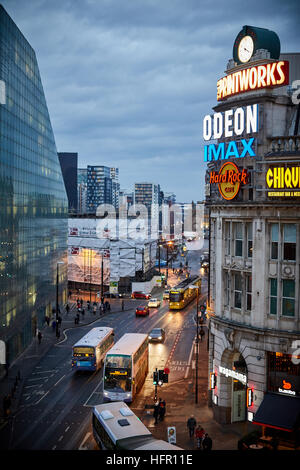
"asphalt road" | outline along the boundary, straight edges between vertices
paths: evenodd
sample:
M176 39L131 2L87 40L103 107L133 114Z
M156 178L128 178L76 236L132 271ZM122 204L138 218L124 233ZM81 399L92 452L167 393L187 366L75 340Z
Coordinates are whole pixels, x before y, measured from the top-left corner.
M149 351L149 373L142 391L137 396L130 407L134 408L144 407L146 397L151 401L154 391L154 387L152 383L152 373L155 368L161 369L168 365L170 372L169 381L176 381L182 379L186 373L195 335L195 325L194 321L195 303L191 304L182 311L169 311L167 300L162 302L160 308L150 308L150 315L146 317L135 317L135 307L146 302L132 299L132 309L126 312L110 313L102 318L97 318L92 325L78 327L66 330L64 339L52 348L27 379L23 389L19 411L14 419L12 431L10 449L57 450L95 449L95 442L92 436L91 422L92 406L103 402L102 389L102 369L95 373L87 372L74 372L71 368L71 346L94 326L109 326L115 329L115 342L124 334L130 332L149 333L153 327L163 327L166 332L166 341L162 344L150 344ZM199 272L199 251L189 251L186 256L192 273ZM170 281L176 282L172 272L170 276Z

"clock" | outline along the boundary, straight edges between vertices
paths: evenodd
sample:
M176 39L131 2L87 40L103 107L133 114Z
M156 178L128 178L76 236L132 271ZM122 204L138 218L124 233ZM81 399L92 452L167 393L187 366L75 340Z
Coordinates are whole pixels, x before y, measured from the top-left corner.
M254 43L253 38L249 35L247 35L242 38L239 43L238 48L238 55L240 62L244 63L249 61L253 54L254 50Z
M276 33L267 29L245 25L236 37L233 48L233 59L238 64L244 64L251 60L255 54L260 48L268 51L270 55L270 59L278 60L280 53L280 42Z

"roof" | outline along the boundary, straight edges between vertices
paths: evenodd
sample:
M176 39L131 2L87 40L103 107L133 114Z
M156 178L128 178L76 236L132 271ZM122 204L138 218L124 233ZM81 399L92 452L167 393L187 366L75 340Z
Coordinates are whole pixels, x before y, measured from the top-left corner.
M110 350L108 354L111 355L115 354L115 355L119 354L130 355L134 353L138 348L148 337L149 336L145 334L133 333L126 333L116 342Z
M134 437L152 437L151 433L135 414L130 409L125 402L114 402L106 403L95 406L93 412L101 422L114 442L119 441L122 439L128 439ZM114 416L104 419L103 412L109 412ZM130 424L123 426L119 424L119 420L126 420Z
M276 428L291 432L300 426L300 398L296 397L286 396L274 393L266 393L260 406L254 416L253 420L253 424L263 425L263 426Z
M146 442L142 445L140 447L136 447L135 450L183 450L182 448L178 447L177 446L166 441L155 439L154 438L153 440Z
M179 289L184 289L189 286L192 285L193 285L193 283L200 279L198 275L194 275L184 280L176 286L170 289L172 290L169 291L175 291Z
M107 327L96 327L94 328L93 328L85 335L78 341L72 346L74 347L87 346L97 346L101 340L103 340L106 336L112 332L113 332L113 328Z

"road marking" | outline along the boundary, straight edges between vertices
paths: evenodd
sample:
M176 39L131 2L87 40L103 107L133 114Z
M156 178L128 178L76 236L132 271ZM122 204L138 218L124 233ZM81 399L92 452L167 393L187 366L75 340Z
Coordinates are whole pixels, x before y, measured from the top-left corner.
M88 448L87 447L83 447L83 446L85 442L89 437L91 434L91 432L88 432L85 436L85 437L80 445L78 450L88 450Z
M70 426L68 426L65 430L66 433L70 428Z
M89 407L92 405L87 405L87 404L94 393L96 393L97 388L102 384L103 380L103 377L99 383L98 383L96 387L86 401L83 406ZM98 393L100 393L99 391Z
M39 402L40 404L40 401L50 392L48 391L40 398L41 399L37 401L34 405L35 407Z
M52 450L55 450L57 446L55 446L57 445L53 446Z
M58 441L60 442L62 440L64 436L63 435L61 436L60 437Z
M185 379L186 379L188 375L189 369L191 363L193 352L195 338L194 341L193 341L191 349L189 358L188 363L188 364L185 375Z
M65 373L54 385L54 387L65 377Z
M57 370L55 369L51 369L53 370L42 371L36 372L31 375L35 375L40 374L52 372L57 372Z

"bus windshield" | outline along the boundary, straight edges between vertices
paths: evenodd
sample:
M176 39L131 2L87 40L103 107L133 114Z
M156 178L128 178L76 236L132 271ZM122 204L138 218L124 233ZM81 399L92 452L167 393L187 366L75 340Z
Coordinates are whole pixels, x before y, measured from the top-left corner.
M182 300L182 293L178 292L172 292L171 290L169 297L170 302L178 302Z
M104 385L104 389L114 392L127 392L131 391L131 356L119 355L107 355L105 365Z
M74 347L73 350L73 356L93 356L95 353L95 351L93 347Z

